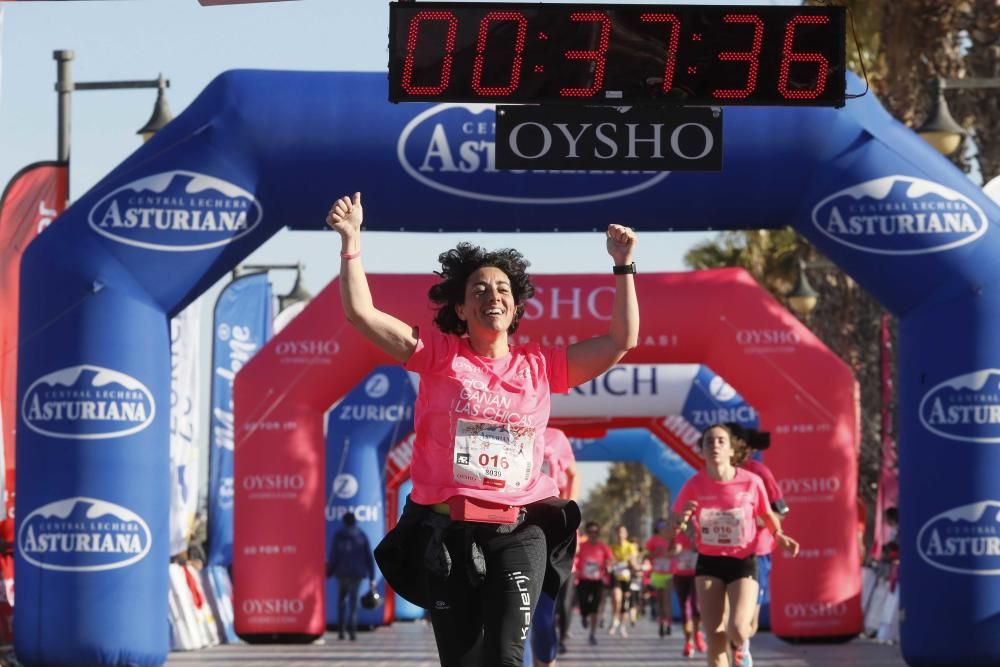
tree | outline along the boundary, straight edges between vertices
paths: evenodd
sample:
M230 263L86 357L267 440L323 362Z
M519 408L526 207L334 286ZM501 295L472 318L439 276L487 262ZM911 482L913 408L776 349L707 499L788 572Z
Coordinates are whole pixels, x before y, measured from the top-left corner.
M883 310L873 297L834 265L823 258L817 250L790 228L727 232L715 240L692 248L685 257L686 264L695 270L736 266L744 268L779 301L787 303L787 294L791 292L798 275L798 258L818 268L808 269L807 276L819 295L815 310L807 316L798 316L829 348L850 366L860 386L861 442L859 462L859 496L868 507L873 506L881 467L881 418L880 327Z

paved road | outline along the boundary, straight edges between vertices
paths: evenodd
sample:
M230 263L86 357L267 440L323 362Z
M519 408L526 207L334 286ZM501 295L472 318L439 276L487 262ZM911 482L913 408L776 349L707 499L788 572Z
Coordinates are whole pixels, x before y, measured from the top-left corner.
M327 634L323 645L242 645L224 646L197 652L171 654L166 667L321 667L364 665L368 667L433 666L438 664L431 628L422 622L402 623L359 634L356 642L338 641L335 635ZM648 621L641 621L629 638L599 636L599 645L593 648L587 644L584 631L577 626L569 643L569 652L559 662L560 667L613 667L653 665L660 667L699 667L705 664L703 655L690 660L681 656L682 641L676 634L661 640L656 634L656 627ZM755 638L752 646L755 665L762 667L905 667L898 648L860 639L841 645L789 645L767 633Z

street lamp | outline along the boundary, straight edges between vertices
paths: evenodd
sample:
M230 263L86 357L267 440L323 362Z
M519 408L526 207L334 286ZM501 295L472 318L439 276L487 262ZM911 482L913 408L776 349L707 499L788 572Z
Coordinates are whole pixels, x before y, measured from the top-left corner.
M169 123L172 118L170 110L165 98L165 88L169 85L169 81L163 78L162 73L157 78L158 90L157 97L152 115L145 125L136 132L141 135L144 142L148 141L157 132Z
M308 302L313 296L306 290L302 284L302 272L304 268L303 264L299 263L296 267L296 277L293 286L288 294L279 297L278 302L279 308L279 312L284 311L298 303L303 302Z
M809 282L806 275L806 264L802 259L798 259L798 266L799 270L795 286L792 292L787 295L788 303L792 310L801 316L805 317L814 309L817 303L819 295Z
M1000 88L1000 78L977 78L949 79L937 77L932 87L936 98L929 119L915 131L943 155L949 155L955 152L959 147L963 138L966 134L966 130L955 121L950 112L944 94L944 90L969 89Z
M170 112L165 100L164 91L170 84L169 80L165 79L161 75L155 80L137 80L73 83L70 64L74 57L73 50L58 50L53 52L53 57L57 62L57 78L55 89L58 95L58 142L57 153L59 162L68 162L70 153L70 107L71 93L75 91L150 88L158 88L158 94L153 113L149 121L138 132L146 140L165 125L171 118Z
M302 274L305 267L301 262L296 264L240 264L233 271L233 277L236 278L254 272L274 270L296 270L296 276L293 286L287 294L278 297L278 314L299 303L308 301L313 297L302 284Z

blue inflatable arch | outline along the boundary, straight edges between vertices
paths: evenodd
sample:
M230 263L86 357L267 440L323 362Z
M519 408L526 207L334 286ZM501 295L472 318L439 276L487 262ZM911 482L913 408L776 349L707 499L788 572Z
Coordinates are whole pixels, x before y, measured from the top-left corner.
M501 173L492 168L492 111L486 107L387 104L386 74L237 71L218 76L188 109L81 198L29 247L22 262L17 437L17 654L27 665L159 665L167 656L166 601L169 381L169 319L283 226L319 229L332 197L353 190L365 191L369 229L511 231L512 219L521 231L589 231L610 219L627 220L640 230L767 228L791 224L900 318L900 398L903 654L913 666L1000 663L1000 553L997 549L1000 476L983 472L1000 469L1000 375L997 206L939 154L887 114L871 94L839 108L733 108L725 110L725 170L718 173ZM859 92L864 84L851 78L848 89ZM424 219L413 218L412 211L434 211Z

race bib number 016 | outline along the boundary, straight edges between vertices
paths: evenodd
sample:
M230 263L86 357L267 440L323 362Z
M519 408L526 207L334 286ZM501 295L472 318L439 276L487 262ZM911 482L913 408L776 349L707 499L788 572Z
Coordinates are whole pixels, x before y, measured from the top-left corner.
M699 517L703 544L717 546L740 546L744 544L742 537L743 515L743 508L735 508L727 510L705 508L700 510Z
M457 423L454 447L454 479L463 485L507 491L518 491L527 487L533 467L534 429L494 423L486 423L459 419Z

